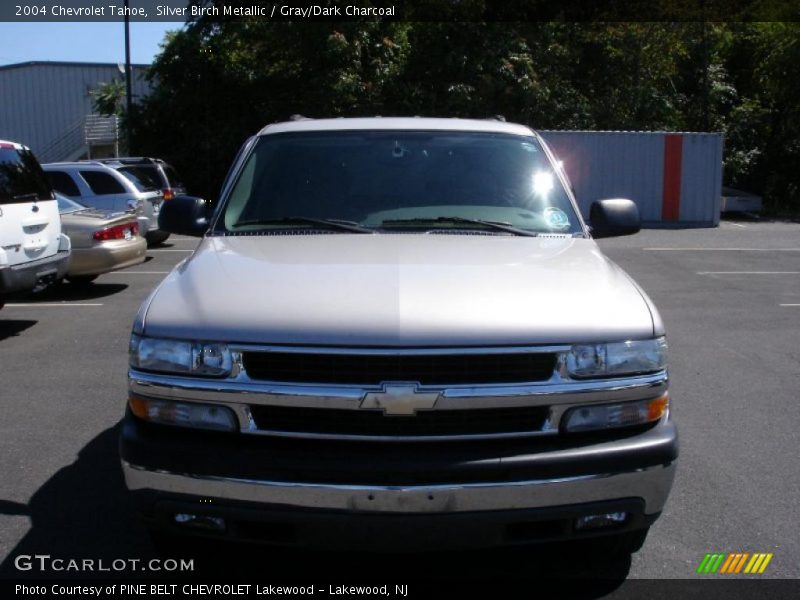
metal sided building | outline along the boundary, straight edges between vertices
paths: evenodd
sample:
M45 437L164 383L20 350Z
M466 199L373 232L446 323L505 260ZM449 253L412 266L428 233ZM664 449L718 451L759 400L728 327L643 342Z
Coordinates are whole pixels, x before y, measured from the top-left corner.
M28 145L42 162L79 159L88 156L94 143L108 145L109 127L112 123L116 134L116 119L106 119L94 114L92 93L100 84L124 79L122 67L115 63L93 63L35 61L0 66L0 138ZM144 76L148 65L132 64L132 92L134 101L146 95L151 88Z
M643 224L653 227L711 227L719 225L722 176L723 137L721 133L685 133L606 131L538 131L558 156L571 182L584 217L588 217L590 205L595 200L614 197L629 198L637 203Z

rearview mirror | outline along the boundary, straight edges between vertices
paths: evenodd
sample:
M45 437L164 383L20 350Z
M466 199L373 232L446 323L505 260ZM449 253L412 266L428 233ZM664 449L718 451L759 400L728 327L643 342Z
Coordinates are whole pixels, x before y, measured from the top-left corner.
M635 234L640 231L641 225L638 208L634 202L628 199L605 199L593 202L590 211L591 232L593 238L603 238Z
M203 236L209 226L210 203L200 197L184 196L177 196L172 199L162 203L158 219L159 228L164 231L175 234L199 237Z

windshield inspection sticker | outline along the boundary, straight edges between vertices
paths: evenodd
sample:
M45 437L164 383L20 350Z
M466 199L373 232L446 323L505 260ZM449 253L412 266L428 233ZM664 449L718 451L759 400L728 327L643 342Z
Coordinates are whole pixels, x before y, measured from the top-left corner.
M544 209L543 213L545 221L552 229L560 230L564 230L570 227L570 223L567 214L559 208L553 207L548 207Z

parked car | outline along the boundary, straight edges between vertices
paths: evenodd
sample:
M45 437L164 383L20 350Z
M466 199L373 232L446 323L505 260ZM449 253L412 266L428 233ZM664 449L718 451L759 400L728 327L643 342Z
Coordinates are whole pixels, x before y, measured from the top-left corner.
M167 201L178 195L186 195L186 189L176 170L172 166L161 159L145 157L115 157L117 158L98 159L101 163L116 169L126 175L130 175L135 180L148 182L148 185L154 185L162 190L164 200Z
M33 153L25 146L15 142L0 140L0 308L12 295L42 288L59 281L67 271L70 255L70 239L63 234L53 191Z
M624 198L595 201L586 224L552 152L539 135L525 126L487 120L376 118L296 121L271 125L246 142L229 174L213 215L204 200L182 195L165 204L159 218L163 230L203 237L194 253L171 272L140 307L131 335L128 408L121 432L121 458L126 481L148 525L155 530L283 544L387 549L514 545L560 540L591 540L613 552L635 552L666 504L677 460L676 428L670 417L665 329L656 308L639 286L603 254L593 238L632 234L640 230L637 206Z
M147 248L146 241L139 234L139 225L135 216L126 212L109 212L86 206L59 193L55 193L64 233L71 239L72 257L66 279L74 284L84 285L92 282L101 274L135 265L144 262Z
M746 213L761 214L763 207L763 202L762 197L751 193L726 186L722 186L721 192L720 213Z
M89 206L108 211L129 211L136 213L142 235L150 246L162 243L169 237L168 233L158 229L157 216L163 202L162 191L156 187L138 187L133 181L116 170L97 162L65 162L44 164L43 169L47 174L54 189L66 196Z

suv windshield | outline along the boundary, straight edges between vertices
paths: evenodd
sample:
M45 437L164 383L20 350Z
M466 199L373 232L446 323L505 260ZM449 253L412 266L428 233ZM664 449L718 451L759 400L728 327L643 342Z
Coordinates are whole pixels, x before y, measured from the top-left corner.
M13 148L0 147L0 204L7 204L29 202L37 200L50 200L54 198L52 189L38 162L32 153L26 149L19 150Z
M161 188L161 184L155 167L147 167L139 166L133 167L127 166L118 168L118 171L122 173L127 179L129 179L140 192L151 191Z
M528 232L582 234L580 222L553 166L536 138L505 134L443 131L339 131L264 135L244 165L215 229L220 232L250 234L259 230L314 227L300 218L341 221L383 231L475 229L503 235Z

